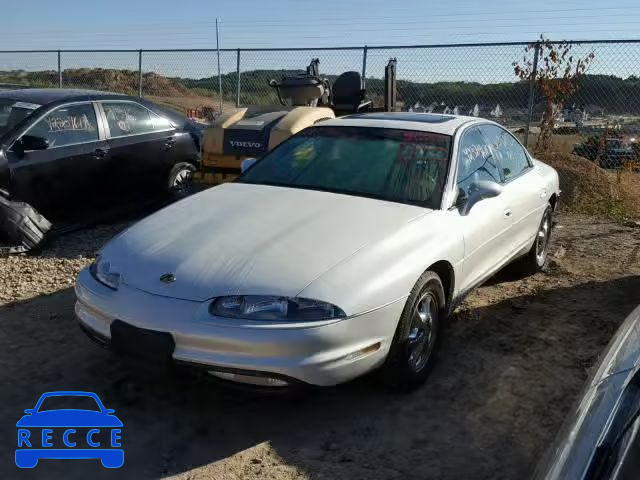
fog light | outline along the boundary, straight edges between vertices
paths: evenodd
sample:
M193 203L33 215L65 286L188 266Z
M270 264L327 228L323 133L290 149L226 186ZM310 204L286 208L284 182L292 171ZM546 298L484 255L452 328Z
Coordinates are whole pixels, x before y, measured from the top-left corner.
M345 361L350 361L358 359L375 352L380 349L382 343L378 342L374 344L356 351L349 354L342 358Z
M208 371L209 374L222 379L239 383L249 384L258 386L273 387L284 387L288 385L288 382L277 378L264 376L248 375L226 372L212 371Z

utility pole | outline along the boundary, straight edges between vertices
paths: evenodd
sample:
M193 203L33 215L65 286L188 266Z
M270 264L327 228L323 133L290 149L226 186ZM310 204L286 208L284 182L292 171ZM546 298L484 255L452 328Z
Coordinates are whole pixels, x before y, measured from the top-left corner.
M222 113L223 106L222 93L222 82L221 75L220 58L219 35L219 30L218 19L216 16L216 38L217 60L218 75L219 91L219 103L220 113Z

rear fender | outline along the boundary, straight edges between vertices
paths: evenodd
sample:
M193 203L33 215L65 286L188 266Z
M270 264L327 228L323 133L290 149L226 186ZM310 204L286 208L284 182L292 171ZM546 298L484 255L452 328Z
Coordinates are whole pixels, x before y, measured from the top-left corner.
M0 147L0 195L6 197L4 198L9 198L10 184L10 172L6 155L4 147Z

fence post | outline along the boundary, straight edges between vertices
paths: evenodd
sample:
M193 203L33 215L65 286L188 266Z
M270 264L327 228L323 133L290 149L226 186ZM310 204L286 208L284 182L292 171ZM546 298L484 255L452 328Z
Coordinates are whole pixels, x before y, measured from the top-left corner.
M529 87L528 110L527 121L524 134L524 143L525 147L528 147L528 142L533 113L535 90L535 83L537 72L538 61L540 49L540 42L536 42L535 46L533 64L529 82Z
M223 100L222 93L223 95L222 84L221 72L220 61L220 56L219 35L219 31L218 18L216 18L216 39L217 59L217 63L219 95L219 102L220 114L223 110Z
M138 90L139 98L142 98L143 94L143 82L142 61L142 49L140 49L138 53Z
M58 88L62 88L63 81L62 79L61 60L61 50L57 50L57 57L58 77Z
M363 48L363 54L362 71L362 75L361 73L362 79L362 89L366 88L366 76L367 56L368 48L366 44Z
M236 103L236 107L240 107L240 95L241 91L240 76L241 76L240 71L240 50L238 47L237 52L237 71L236 69L237 77L237 82Z

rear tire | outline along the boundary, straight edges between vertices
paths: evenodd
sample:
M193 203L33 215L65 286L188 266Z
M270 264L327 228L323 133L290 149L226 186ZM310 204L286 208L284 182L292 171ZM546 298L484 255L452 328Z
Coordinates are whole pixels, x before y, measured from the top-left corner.
M553 216L553 210L552 205L548 204L543 214L539 228L536 234L536 238L533 245L528 253L524 257L519 260L517 265L520 272L524 275L532 275L544 269L547 263Z
M181 162L174 165L170 172L168 180L168 188L171 193L180 197L189 196L194 190L193 175L197 169L193 164L186 162Z
M410 391L424 383L435 361L442 322L446 315L446 299L443 286L440 277L432 271L427 271L422 275L413 288L408 298L398 324L390 350L381 372L383 382L390 388L397 391Z

